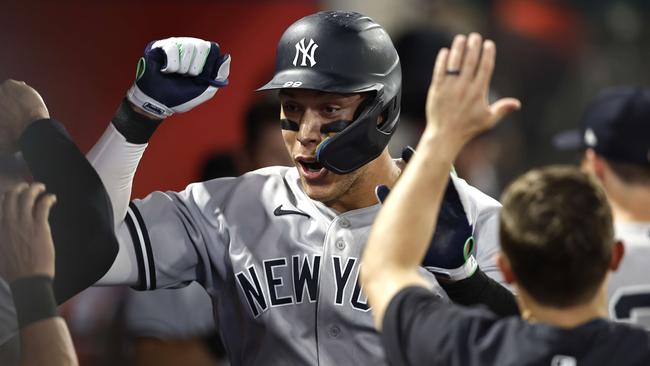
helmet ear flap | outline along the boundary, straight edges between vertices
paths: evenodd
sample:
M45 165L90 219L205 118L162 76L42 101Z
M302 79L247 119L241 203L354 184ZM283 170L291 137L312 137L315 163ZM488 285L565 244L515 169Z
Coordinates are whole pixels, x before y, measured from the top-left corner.
M377 127L379 130L392 133L396 128L399 121L401 102L401 90L393 98L385 107L381 114L382 121Z
M316 149L316 157L317 161L321 161L321 153L326 146L330 143L332 138L331 137L327 137L319 143Z
M360 116L372 103L376 97L377 95L377 91L372 91L368 92L362 93L363 99L355 111L354 116L354 120L357 120Z
M356 170L378 157L386 146L393 132L385 132L377 128L377 121L383 111L380 91L375 98L371 98L367 107L362 109L360 116L341 132L322 141L317 148L317 160L327 169L337 174L347 174Z

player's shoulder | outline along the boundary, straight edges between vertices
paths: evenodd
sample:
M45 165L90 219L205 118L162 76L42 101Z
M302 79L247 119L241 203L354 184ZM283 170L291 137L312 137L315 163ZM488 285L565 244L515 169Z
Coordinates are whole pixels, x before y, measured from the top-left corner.
M211 191L220 190L241 189L244 187L256 188L271 183L284 181L290 173L292 169L295 170L295 168L282 166L272 166L251 171L243 174L237 177L228 177L218 178L201 182L193 183L187 186L186 190L206 189Z
M284 179L291 173L296 171L295 167L283 166L270 166L248 172L242 175L240 179L251 179L251 177L266 177L269 179Z
M650 222L616 222L614 226L617 239L622 240L627 248L634 248L634 249L646 252L650 251Z
M239 189L245 190L250 189L256 190L261 189L274 192L286 190L291 188L290 182L295 182L298 178L295 167L279 166L270 166L248 172L236 178L232 183Z
M219 178L191 184L180 194L185 198L191 198L196 202L204 202L208 201L217 202L221 205L235 201L245 204L247 202L256 201L270 201L273 197L294 195L296 182L298 178L297 173L293 167L278 166L272 166L248 172L238 177Z

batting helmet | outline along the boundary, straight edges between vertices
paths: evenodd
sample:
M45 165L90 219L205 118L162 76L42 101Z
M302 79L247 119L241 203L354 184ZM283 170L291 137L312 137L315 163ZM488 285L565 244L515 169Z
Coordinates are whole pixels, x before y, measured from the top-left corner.
M397 127L400 113L401 71L399 58L390 38L384 29L370 18L359 13L336 11L325 11L304 17L293 24L284 32L277 47L275 75L272 80L257 90L267 90L289 88L300 88L340 94L372 92L356 112L355 120L339 133L322 141L316 151L318 161L329 170L339 174L344 174L354 171L379 156L386 146ZM379 116L383 118L381 123L377 124Z

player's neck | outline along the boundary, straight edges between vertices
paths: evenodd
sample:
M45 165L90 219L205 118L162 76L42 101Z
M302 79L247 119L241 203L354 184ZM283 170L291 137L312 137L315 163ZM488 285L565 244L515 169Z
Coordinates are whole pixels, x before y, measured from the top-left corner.
M611 206L615 222L650 222L650 210L647 209L650 207L650 191L647 187L637 186L626 186L624 190L608 190L608 199Z
M542 323L563 328L573 328L597 318L606 318L608 313L607 310L606 285L603 284L596 295L588 302L568 307L554 307L541 304L536 301L524 291L518 290L518 299L522 314L522 318L532 323Z
M394 162L386 149L384 152L377 158L369 163L365 171L344 196L340 197L337 201L328 204L329 207L341 213L353 210L372 206L378 203L375 193L375 186L382 184L392 188L400 174L401 170Z

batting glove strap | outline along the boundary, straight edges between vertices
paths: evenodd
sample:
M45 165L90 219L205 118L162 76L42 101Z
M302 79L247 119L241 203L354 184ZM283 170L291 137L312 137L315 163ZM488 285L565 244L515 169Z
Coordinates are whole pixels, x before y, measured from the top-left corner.
M163 119L172 115L174 111L163 104L150 97L140 89L135 82L128 91L126 96L129 101L135 105L139 107L146 112L151 116L158 119Z
M445 281L449 281L453 282L460 281L466 279L470 277L474 274L478 267L477 262L473 255L470 255L462 266L454 269L449 269L437 267L427 266L423 267L435 275L437 279Z

